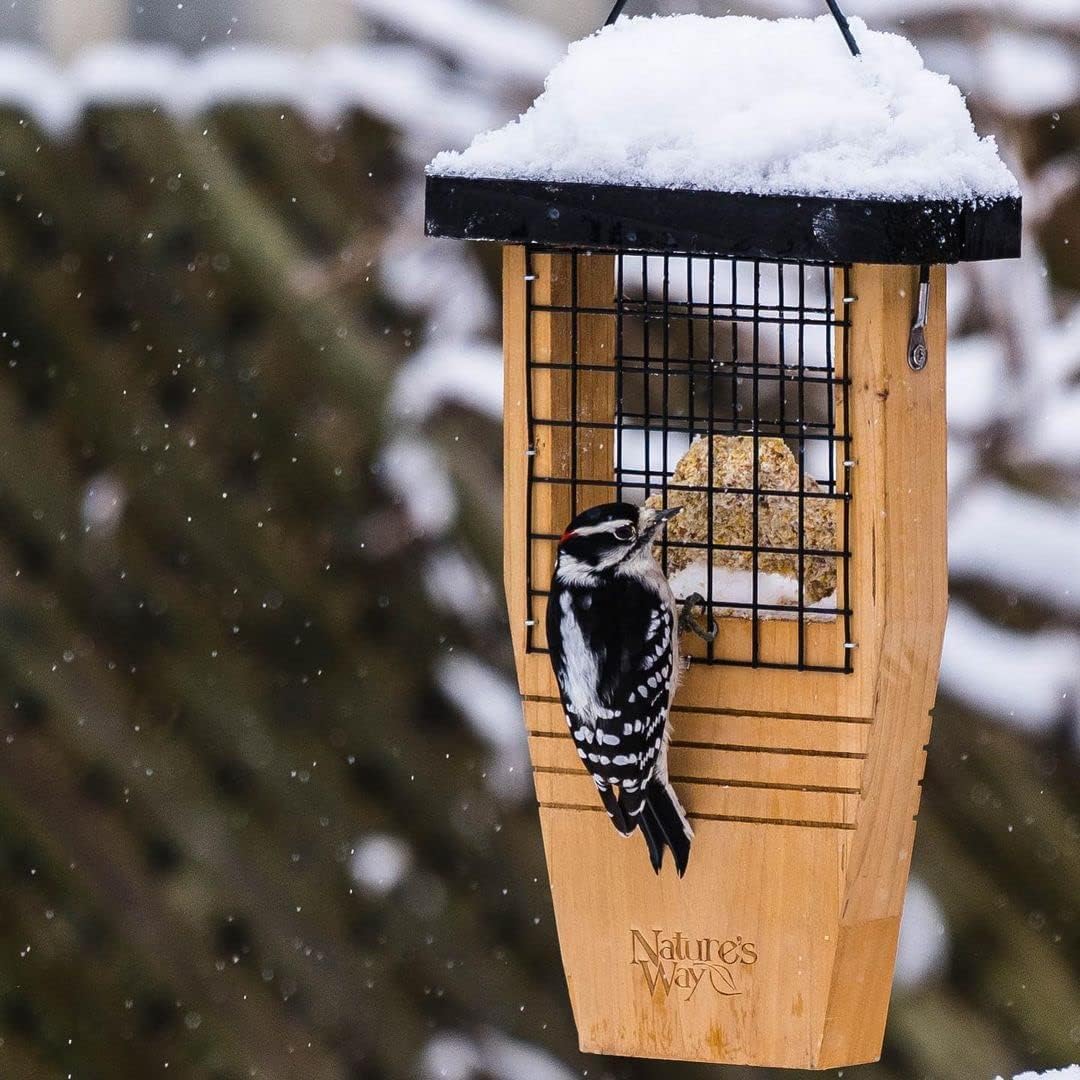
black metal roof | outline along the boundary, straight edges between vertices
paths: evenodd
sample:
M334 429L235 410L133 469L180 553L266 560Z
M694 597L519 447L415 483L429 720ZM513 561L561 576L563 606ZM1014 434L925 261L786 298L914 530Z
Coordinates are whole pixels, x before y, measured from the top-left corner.
M972 201L859 199L725 193L698 190L430 176L427 181L426 228L427 235L544 246L705 253L732 257L861 263L918 264L1013 258L1020 255L1021 198L1017 197Z

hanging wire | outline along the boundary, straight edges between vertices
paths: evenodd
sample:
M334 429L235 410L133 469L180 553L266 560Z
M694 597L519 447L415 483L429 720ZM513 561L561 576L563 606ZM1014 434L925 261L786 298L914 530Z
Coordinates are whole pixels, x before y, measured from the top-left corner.
M838 25L852 55L856 57L860 56L860 50L852 32L846 16L840 7L836 0L826 0L829 9Z
M611 25L618 19L629 0L616 0L616 1L604 25Z
M856 57L860 55L860 50L852 32L846 16L836 0L826 0L827 5L837 24L852 55ZM611 25L619 18L629 0L616 0L605 22L605 26Z

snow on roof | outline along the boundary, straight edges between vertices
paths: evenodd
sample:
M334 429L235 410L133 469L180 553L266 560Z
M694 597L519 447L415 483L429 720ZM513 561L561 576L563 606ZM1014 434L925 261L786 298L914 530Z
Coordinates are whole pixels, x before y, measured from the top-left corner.
M764 20L754 18L683 15L625 18L574 45L548 77L543 94L518 121L477 137L465 152L442 152L428 168L437 175L859 198L950 199L993 198L1019 194L1016 182L1000 158L993 138L978 138L960 91L943 76L927 71L912 43L896 35L871 31L857 18L850 21L863 56L852 58L832 18Z

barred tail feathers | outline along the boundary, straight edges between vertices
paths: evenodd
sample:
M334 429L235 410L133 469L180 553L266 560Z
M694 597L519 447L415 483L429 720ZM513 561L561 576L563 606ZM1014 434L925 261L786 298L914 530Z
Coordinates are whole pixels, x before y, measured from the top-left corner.
M628 836L633 833L637 823L635 819L628 817L621 799L606 785L602 787L598 784L598 790L604 807L617 831L624 836Z
M671 849L680 879L684 874L688 863L693 831L683 807L669 781L667 756L672 733L671 723L667 722L664 729L655 773L643 792L645 809L639 820L649 851L654 870L659 873L664 847Z
M643 803L643 809L639 821L640 828L647 846L651 865L655 873L659 874L662 866L666 844L660 824L654 812L648 803Z
M685 812L670 783L656 778L648 786L645 793L644 809L638 820L646 840L654 870L659 873L664 846L671 850L679 877L684 875L688 864L693 833Z

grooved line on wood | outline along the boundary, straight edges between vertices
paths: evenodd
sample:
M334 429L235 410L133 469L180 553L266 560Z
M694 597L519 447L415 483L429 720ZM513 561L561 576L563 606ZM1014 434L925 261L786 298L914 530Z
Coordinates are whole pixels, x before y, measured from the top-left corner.
M829 822L714 814L688 812L687 817L698 820L802 827L847 830L852 831L857 827L853 824L842 822ZM583 805L547 802L538 802L539 808L548 809L606 813L602 806Z
M671 739L669 745L674 748L710 750L722 752L754 753L788 755L806 757L817 757L865 760L867 755L863 753L825 750L769 747L760 746L729 744ZM568 732L557 732L529 730L528 735L533 738L544 738L561 739L570 737Z
M672 783L705 785L725 787L838 794L858 795L862 793L862 788L799 784L790 784L745 780L672 775L668 778ZM531 767L534 773L576 776L581 775L581 769L576 769L558 766L534 766Z
M811 722L841 723L870 726L873 722L873 717L813 715L779 711L758 711L747 709L727 709L719 707L694 707L675 705L670 712L673 717L679 715L734 716L782 720L794 720ZM524 702L562 705L558 698L548 696L523 694L521 698Z

